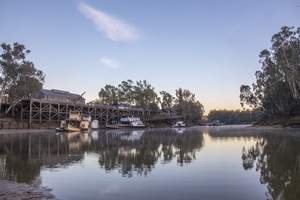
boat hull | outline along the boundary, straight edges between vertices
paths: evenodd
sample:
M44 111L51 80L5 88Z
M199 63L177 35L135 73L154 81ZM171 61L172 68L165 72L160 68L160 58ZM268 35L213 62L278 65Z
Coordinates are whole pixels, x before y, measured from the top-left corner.
M89 121L84 120L70 119L65 119L67 120L62 120L59 127L55 129L57 130L55 131L62 132L76 132L87 131L89 128Z
M177 121L175 125L172 126L177 128L184 127L188 127L188 125L182 121L178 121L178 123Z
M136 125L138 126L130 125L119 125L120 128L130 128L137 129L146 128L149 126L145 125Z
M149 127L145 125L136 126L128 125L119 124L115 124L111 125L107 124L106 127L108 129L140 129Z

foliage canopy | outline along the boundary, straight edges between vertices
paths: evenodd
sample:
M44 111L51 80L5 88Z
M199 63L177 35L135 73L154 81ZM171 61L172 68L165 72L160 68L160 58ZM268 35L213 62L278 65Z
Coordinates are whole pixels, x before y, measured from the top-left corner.
M26 56L30 53L30 50L27 50L25 46L18 43L14 43L12 48L10 44L2 43L1 45L2 49L2 53L0 56L0 72L1 70L0 78L1 100L4 95L8 95L9 102L13 102L23 97L27 97L29 98L36 94L41 89L45 79L45 75L42 71L35 68L34 64L30 61L26 60Z
M272 44L271 48L261 51L260 55L261 71L256 71L255 75L256 77L256 83L252 83L252 87L245 85L240 86L240 99L242 107L246 104L254 108L259 110L265 114L265 116L273 118L288 117L300 114L300 28L294 29L294 27L290 27L284 26L279 33L274 34L271 40Z
M133 105L144 109L157 110L161 109L169 113L174 110L179 114L183 116L185 120L197 122L203 115L204 111L204 107L200 102L195 100L195 95L188 90L179 88L176 92L176 98L169 93L165 91L159 91L160 96L156 93L153 86L148 82L146 80L133 82L132 80L123 81L116 87L111 85L107 85L102 88L101 89L98 95L99 99L94 102L95 103L114 105L124 104Z

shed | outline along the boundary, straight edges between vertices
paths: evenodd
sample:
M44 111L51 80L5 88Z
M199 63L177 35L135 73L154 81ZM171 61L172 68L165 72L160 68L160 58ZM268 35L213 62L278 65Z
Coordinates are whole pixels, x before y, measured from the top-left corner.
M45 100L54 102L58 102L76 104L85 104L85 98L82 97L82 95L71 93L67 91L60 90L54 89L49 90L47 89L42 89L36 96L37 99Z

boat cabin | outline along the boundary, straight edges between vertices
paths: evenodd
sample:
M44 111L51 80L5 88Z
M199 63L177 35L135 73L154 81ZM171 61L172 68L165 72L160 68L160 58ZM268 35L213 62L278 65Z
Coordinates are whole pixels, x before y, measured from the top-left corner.
M81 113L78 111L70 111L69 114L69 119L71 120L75 120L80 121L81 119Z

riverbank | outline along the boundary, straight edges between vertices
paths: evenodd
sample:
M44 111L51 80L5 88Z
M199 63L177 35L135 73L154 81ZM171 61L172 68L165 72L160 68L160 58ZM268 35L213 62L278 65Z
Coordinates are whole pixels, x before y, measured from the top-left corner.
M56 131L53 129L1 129L0 132L0 134L13 134L28 133L53 133Z
M55 196L51 193L51 189L44 187L37 187L22 183L18 183L11 181L4 180L0 180L0 200L22 200L26 199L35 200L56 200Z

